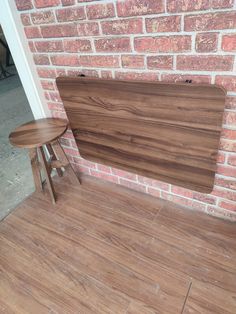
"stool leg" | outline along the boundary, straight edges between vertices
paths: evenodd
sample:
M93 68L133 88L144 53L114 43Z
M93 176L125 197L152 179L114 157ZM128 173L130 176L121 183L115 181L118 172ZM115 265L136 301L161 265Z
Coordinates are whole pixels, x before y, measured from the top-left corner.
M35 184L35 188L37 192L42 191L43 191L41 176L39 165L37 150L37 148L30 148L29 150L29 154L32 170L34 180Z
M43 149L42 145L40 148L39 146L39 155L42 163L42 167L45 173L47 185L50 193L53 204L55 204L56 200L56 196L53 184L50 173L51 172L48 165Z
M52 161L58 160L57 159L51 144L47 144L46 146L50 155L52 156ZM59 177L62 177L63 176L63 172L61 168L56 168L57 173Z
M79 183L80 185L80 181L73 169L67 157L58 140L52 142L52 146L55 153L56 153L57 157L61 162L63 166L63 167L67 168L67 171L69 175L69 177L72 181L72 183L77 184Z

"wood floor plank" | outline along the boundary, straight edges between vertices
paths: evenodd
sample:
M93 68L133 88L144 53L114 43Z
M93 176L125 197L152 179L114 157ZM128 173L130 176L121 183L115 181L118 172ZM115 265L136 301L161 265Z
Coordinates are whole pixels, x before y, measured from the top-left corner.
M232 292L215 286L196 281L192 283L191 289L184 308L183 314L198 314L202 313L207 314L235 314L236 310L236 291Z
M0 225L0 312L7 313L32 313L87 314L97 313L118 314L180 314L184 307L184 314L200 313L233 314L236 300L236 251L234 239L236 225L193 212L186 211L163 200L159 201L142 194L91 178L82 178L82 186L70 187L66 177L55 181L55 186L58 196L58 203L53 206L46 195L35 193L27 199L10 215Z

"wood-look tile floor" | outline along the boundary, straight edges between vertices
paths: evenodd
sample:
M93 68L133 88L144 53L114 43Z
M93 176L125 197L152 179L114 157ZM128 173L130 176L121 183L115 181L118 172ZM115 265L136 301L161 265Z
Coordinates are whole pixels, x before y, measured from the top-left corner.
M106 183L90 177L82 177L82 185L77 187L71 185L66 176L56 183L58 198L57 205L52 205L48 196L34 194L27 199L10 215L0 223L0 313L28 313L32 314L55 313L71 314L104 313L148 314L159 313L193 313L236 314L236 224L224 221L199 213L183 209L172 204L110 183Z

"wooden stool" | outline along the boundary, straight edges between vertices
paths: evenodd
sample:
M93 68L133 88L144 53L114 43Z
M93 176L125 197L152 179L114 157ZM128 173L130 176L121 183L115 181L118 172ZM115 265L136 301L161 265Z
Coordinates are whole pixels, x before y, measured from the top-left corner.
M55 168L59 176L63 175L62 167L66 169L69 172L70 178L74 184L78 184L80 182L69 162L62 148L58 139L65 133L68 127L67 121L61 119L47 118L32 121L18 127L9 135L9 139L12 145L22 148L28 148L29 152L36 191L43 191L43 187L40 170L43 169L46 179L47 184L53 203L56 203L56 196L51 176L52 169ZM47 161L43 147L47 149L50 156L49 161Z

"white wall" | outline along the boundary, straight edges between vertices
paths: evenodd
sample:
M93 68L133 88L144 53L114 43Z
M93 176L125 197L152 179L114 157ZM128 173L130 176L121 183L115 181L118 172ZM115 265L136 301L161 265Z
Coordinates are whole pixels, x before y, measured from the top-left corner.
M27 43L25 37L23 27L20 20L20 17L17 11L14 0L0 0L1 2L0 7L0 23L2 28L13 58L24 89L32 111L35 118L36 119L42 118L51 115L47 107L39 79L37 75L34 63Z

